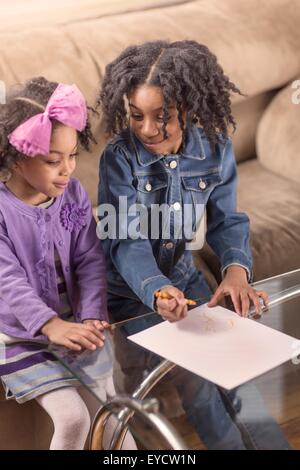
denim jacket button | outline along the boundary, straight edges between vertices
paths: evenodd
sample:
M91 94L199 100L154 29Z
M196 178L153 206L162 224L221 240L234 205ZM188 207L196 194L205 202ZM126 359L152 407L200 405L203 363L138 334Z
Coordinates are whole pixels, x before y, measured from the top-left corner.
M59 240L58 244L60 245L58 246L63 246L64 243L63 240Z
M150 192L152 189L152 185L149 183L148 182L145 186L146 191Z
M176 160L174 160L170 162L170 167L171 169L175 169L177 167L177 163Z
M165 243L167 244L165 245L168 250L172 249L174 246L175 245L171 242L167 242L169 243Z
M202 180L200 180L199 184L199 188L203 190L206 189L206 185L207 186L205 182Z
M179 202L175 202L173 205L173 209L176 211L180 210L181 208L181 204Z

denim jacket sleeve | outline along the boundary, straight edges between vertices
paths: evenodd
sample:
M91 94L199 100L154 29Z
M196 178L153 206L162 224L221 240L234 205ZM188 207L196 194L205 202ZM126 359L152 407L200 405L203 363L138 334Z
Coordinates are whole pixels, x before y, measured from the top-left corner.
M215 188L210 196L207 205L207 233L206 238L208 243L220 259L222 276L223 277L226 270L230 265L240 265L246 269L248 276L248 281L252 280L252 257L249 242L249 219L247 215L236 210L237 178L236 164L231 139L228 138L223 150L221 169L221 175L222 183Z
M162 274L157 264L149 239L123 237L124 226L126 226L126 232L132 220L137 220L138 215L129 215L127 211L121 212L119 202L119 196L125 196L128 208L136 203L137 199L137 194L133 182L134 179L129 158L123 149L116 145L110 144L105 150L101 158L100 165L99 204L111 204L115 209L117 224L119 220L122 220L122 239L120 236L121 225L117 225L116 237L110 240L110 252L105 254L109 257L118 272L136 295L140 298L143 303L153 309L154 307L154 295L155 291L160 289L164 286L172 284L170 280Z
M107 289L106 278L106 265L104 253L101 243L96 234L96 222L93 215L90 201L86 192L82 186L78 184L79 198L82 207L87 215L86 223L81 229L76 238L72 255L72 261L76 276L76 284L79 290L79 298L80 300L77 312L75 314L76 318L80 321L91 319L108 320L106 293Z

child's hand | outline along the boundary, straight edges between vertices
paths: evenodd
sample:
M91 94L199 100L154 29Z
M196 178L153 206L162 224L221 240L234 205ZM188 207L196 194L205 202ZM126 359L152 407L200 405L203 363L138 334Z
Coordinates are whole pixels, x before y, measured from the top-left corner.
M94 325L90 323L86 324L65 321L57 317L51 319L42 327L41 332L46 335L51 343L64 346L74 351L79 351L83 348L92 350L103 347L105 338L102 332Z
M171 322L175 322L187 316L187 307L185 298L184 293L175 287L171 286L160 290L160 292L168 295L169 299L157 298L156 303L157 311L162 317L162 318Z
M268 294L264 291L257 291L248 284L247 277L245 269L239 266L231 266L227 269L226 276L219 286L208 304L208 307L212 307L216 305L220 299L227 295L230 295L236 312L245 318L248 314L251 302L255 307L257 314L261 314L261 304L260 299L263 299L264 305L268 305Z
M113 332L109 323L103 320L97 320L89 319L87 320L83 320L83 324L90 324L95 326L99 331L103 331L107 329L112 334Z

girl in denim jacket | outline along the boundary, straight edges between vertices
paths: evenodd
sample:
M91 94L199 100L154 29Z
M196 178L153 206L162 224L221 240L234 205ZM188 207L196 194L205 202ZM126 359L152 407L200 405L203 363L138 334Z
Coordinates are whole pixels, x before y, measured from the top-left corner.
M6 397L22 403L35 399L52 418L54 429L50 449L83 449L90 427L89 411L93 415L99 404L91 399L71 373L46 350L49 343L65 347L75 352L89 350L91 355L86 372L92 375L96 383L99 396L105 401L107 395L113 395L111 346L103 331L109 327L107 319L105 260L100 242L96 235L96 225L88 195L77 179L71 177L76 165L76 157L80 144L87 149L93 138L90 129L84 97L75 85L66 85L48 81L41 77L28 81L24 86L16 88L8 98L7 103L0 106L0 171L9 173L6 183L0 183L0 374L6 392ZM135 448L134 444L129 436L129 447Z
M150 311L158 312L122 326L117 353L125 375L125 389L130 392L142 378L144 369L152 368L160 359L128 342L123 338L165 319L174 323L187 315L186 298L195 299L199 305L210 299L209 306L214 306L224 296L230 296L237 313L246 317L251 303L260 312L260 299L267 303L267 293L257 291L251 287L252 260L249 245L249 221L247 215L236 212L236 167L231 140L228 136L228 125L236 126L231 111L230 92L240 93L224 74L215 57L208 48L193 41L156 41L129 47L107 66L98 103L102 106L108 134L115 136L105 149L100 162L99 207L99 233L102 238L108 266L108 309L114 321L136 318ZM207 381L188 372L176 383L188 417L207 447L211 449L286 448L287 444L278 426L268 415L255 389L251 395L256 407L260 407L260 423L254 423L237 408L238 400ZM220 259L223 280L213 296L201 272L196 269L187 242L192 240L205 210L207 214L207 227L206 240ZM170 209L153 218L155 209L163 206ZM240 427L231 419L239 410ZM259 432L261 423L264 427L264 433Z

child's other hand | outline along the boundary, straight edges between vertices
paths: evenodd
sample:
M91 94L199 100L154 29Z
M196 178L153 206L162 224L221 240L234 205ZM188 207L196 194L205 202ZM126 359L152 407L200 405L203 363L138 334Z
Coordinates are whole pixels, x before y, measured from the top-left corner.
M41 328L41 332L46 335L51 343L64 346L74 351L80 351L84 348L90 350L94 350L98 347L103 347L105 338L101 330L91 323L85 324L65 321L57 317L53 317Z
M83 320L83 324L90 324L95 326L99 331L103 331L107 329L112 334L113 332L110 324L106 321L102 320L97 320L89 319L87 320Z
M171 286L161 289L159 292L162 294L166 294L169 298L166 299L162 298L157 298L156 303L157 311L162 317L162 318L171 322L175 322L187 316L187 307L184 295L184 293L175 287Z
M257 314L261 314L261 304L260 299L263 299L264 306L267 306L269 300L268 295L265 291L257 291L248 284L246 270L239 266L231 266L227 269L225 278L220 284L213 296L208 304L208 307L216 306L219 300L228 295L230 295L236 312L241 316L246 317L249 312L250 304L254 305Z

